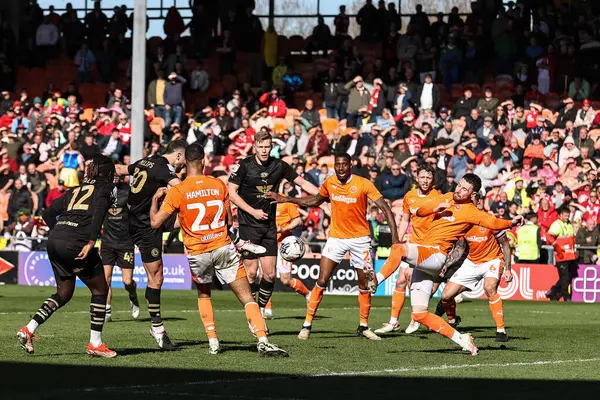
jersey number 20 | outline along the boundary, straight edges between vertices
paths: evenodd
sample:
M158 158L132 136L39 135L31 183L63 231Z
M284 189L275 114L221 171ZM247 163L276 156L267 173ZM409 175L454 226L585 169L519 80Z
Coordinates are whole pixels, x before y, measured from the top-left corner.
M92 195L95 187L92 185L86 185L78 187L73 191L73 195L71 200L68 205L67 210L69 211L74 210L83 211L88 210L89 206L86 202ZM79 196L81 193L81 197Z
M222 200L211 200L204 203L196 203L188 204L187 207L188 210L196 209L199 210L198 214L194 221L191 228L192 232L204 231L211 229L217 229L222 227L225 225L225 221L220 221L221 217L223 213L224 205ZM203 220L206 215L206 211L208 207L218 207L218 208L214 216L213 221L209 224L202 224Z

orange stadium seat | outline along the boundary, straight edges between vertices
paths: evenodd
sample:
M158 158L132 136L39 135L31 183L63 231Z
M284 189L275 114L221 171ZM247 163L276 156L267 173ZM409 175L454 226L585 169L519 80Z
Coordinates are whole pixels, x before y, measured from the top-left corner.
M338 131L339 129L339 121L333 118L329 118L321 121L323 122L321 123L323 130L324 133L327 134Z

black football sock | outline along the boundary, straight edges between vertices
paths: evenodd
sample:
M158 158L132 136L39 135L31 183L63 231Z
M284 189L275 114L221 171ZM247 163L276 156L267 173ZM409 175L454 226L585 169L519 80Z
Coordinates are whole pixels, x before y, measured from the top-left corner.
M33 317L32 319L39 325L43 324L47 320L51 317L54 312L67 303L58 293L56 293L47 298Z
M253 299L257 300L256 299L257 293L259 290L259 286L257 282L255 281L256 282L251 282L250 285L252 295Z
M90 343L95 346L99 346L102 342L101 335L105 319L106 311L107 293L102 295L92 295L90 305L90 312L91 328Z
M258 297L258 304L260 308L265 308L271 297L274 290L274 282L270 282L263 278L260 282L259 286Z
M163 323L160 312L160 299L161 289L155 289L148 287L146 289L145 295L148 305L148 309L150 316L153 328L159 328L163 326Z
M440 317L444 315L445 314L445 310L444 306L442 302L442 300L440 300L436 306L435 315L440 316Z

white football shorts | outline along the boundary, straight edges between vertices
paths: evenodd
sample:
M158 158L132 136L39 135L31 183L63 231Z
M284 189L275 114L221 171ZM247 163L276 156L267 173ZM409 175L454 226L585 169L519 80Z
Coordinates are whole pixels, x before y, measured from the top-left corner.
M340 263L348 252L350 253L350 263L351 267L362 270L373 268L371 243L371 239L368 235L363 237L353 238L329 238L326 243L323 250L322 255L335 262Z
M449 280L451 282L465 287L470 290L474 290L476 285L482 280L488 278L500 279L502 275L504 267L504 261L499 258L479 264L474 263L468 259L465 260L462 265Z
M215 274L222 284L229 284L238 279L239 268L244 268L234 245L231 242L230 244L213 250L209 252L195 255L188 255L188 259L191 271L195 281L204 284L212 283Z

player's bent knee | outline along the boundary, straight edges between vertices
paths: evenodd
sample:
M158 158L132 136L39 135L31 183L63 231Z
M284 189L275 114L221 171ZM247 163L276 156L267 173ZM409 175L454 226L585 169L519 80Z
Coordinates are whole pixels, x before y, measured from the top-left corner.
M487 297L491 297L496 295L497 293L497 289L496 285L492 285L488 286L486 284L484 287L484 291Z
M424 307L413 307L413 308L411 316L414 321L421 323L425 318L428 312L426 308Z
M291 282L292 279L290 274L280 274L280 280L282 284L286 286L290 286Z

